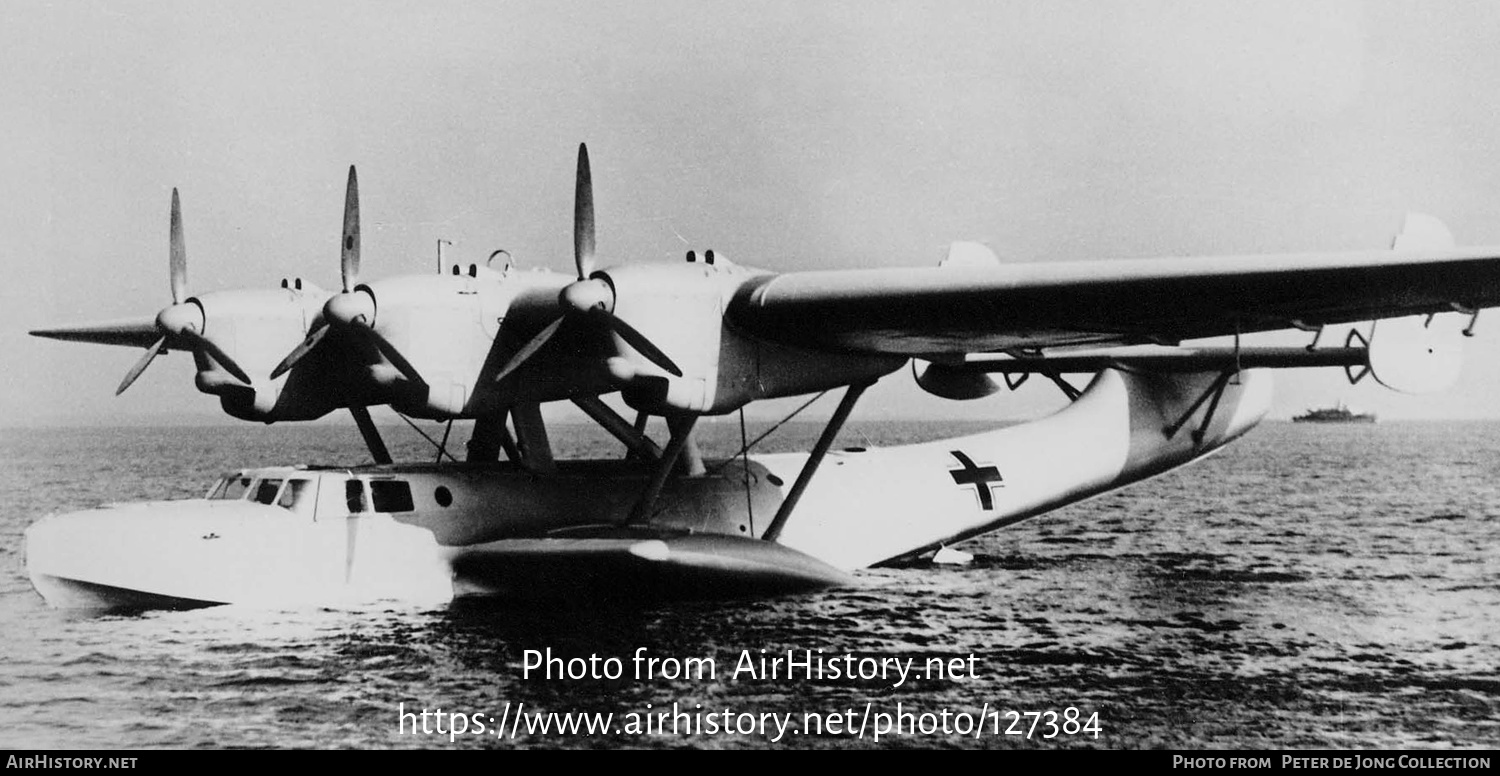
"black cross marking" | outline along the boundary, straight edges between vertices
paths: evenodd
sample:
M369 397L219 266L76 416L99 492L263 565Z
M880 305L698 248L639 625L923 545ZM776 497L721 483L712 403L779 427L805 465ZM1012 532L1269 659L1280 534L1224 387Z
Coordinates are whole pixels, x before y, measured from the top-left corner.
M991 487L1002 486L1002 477L998 469L993 466L978 467L964 452L955 450L949 452L963 467L949 472L957 485L974 485L982 510L987 511L994 509Z

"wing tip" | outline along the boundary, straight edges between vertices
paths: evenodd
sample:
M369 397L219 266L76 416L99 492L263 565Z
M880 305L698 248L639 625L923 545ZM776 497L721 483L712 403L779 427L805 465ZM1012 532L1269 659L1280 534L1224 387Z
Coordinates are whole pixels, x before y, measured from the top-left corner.
M161 336L153 319L142 318L33 329L27 332L29 336L65 341L137 347L145 347Z

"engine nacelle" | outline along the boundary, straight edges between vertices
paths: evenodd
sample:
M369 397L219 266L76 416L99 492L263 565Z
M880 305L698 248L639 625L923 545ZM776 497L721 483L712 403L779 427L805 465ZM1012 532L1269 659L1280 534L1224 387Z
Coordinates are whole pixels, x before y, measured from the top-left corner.
M193 299L203 310L202 336L233 358L253 381L247 384L228 372L207 353L199 351L194 353L196 368L195 385L200 392L220 397L221 408L232 417L249 421L302 420L319 417L335 408L321 397L312 402L288 402L281 397L289 380L269 380L267 376L283 355L305 336L309 322L320 312L327 294L309 283L286 285L279 289L253 289L206 293Z
M616 302L614 314L647 338L682 370L682 376L671 375L615 336L619 356L606 361L610 376L632 408L654 414L685 412L722 415L755 400L799 395L871 380L899 368L907 359L898 356L825 353L769 343L742 336L725 324L724 311L737 289L750 277L762 273L734 265L719 255L712 264L695 262L678 265L636 265L594 274L613 285Z
M751 273L719 257L714 263L635 265L594 273L614 287L614 315L645 337L681 370L682 376L672 375L631 347L620 335L613 335L618 356L605 361L612 380L620 386L626 401L639 410L660 414L675 412L714 413L718 410L724 330L723 321L724 305L738 283Z

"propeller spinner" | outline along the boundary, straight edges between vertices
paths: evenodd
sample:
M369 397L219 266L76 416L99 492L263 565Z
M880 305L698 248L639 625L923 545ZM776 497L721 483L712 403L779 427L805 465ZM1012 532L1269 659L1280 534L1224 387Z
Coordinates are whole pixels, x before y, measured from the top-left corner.
M334 325L358 332L372 341L379 351L401 374L414 383L423 383L420 375L405 357L383 336L374 328L377 312L376 298L370 288L358 284L360 264L360 234L359 201L356 168L351 165L348 178L341 242L340 266L343 292L330 297L324 306L322 320L309 331L307 337L272 370L270 377L274 379L287 372L321 342Z
M575 183L574 250L578 280L563 288L559 295L559 301L563 308L563 315L551 322L516 352L496 376L496 382L504 379L530 359L548 343L569 316L591 321L597 326L611 330L648 360L675 376L682 376L682 370L646 337L628 323L614 315L616 298L614 286L605 274L593 272L595 257L595 225L590 165L586 145L580 143Z
M206 323L204 311L198 300L188 297L186 274L186 254L178 189L173 188L170 215L169 275L172 304L158 312L155 323L161 336L128 371L117 388L116 395L122 394L145 370L158 354L166 352L169 340L186 343L187 349L205 352L237 379L248 385L252 382L246 373L227 353L203 335Z

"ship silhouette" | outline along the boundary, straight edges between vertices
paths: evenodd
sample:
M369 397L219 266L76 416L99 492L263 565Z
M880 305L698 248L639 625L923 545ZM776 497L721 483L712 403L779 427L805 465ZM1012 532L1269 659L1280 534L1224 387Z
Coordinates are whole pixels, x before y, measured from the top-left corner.
M1324 423L1377 423L1377 416L1372 413L1361 413L1353 411L1342 402L1333 407L1313 408L1292 418L1293 422Z

